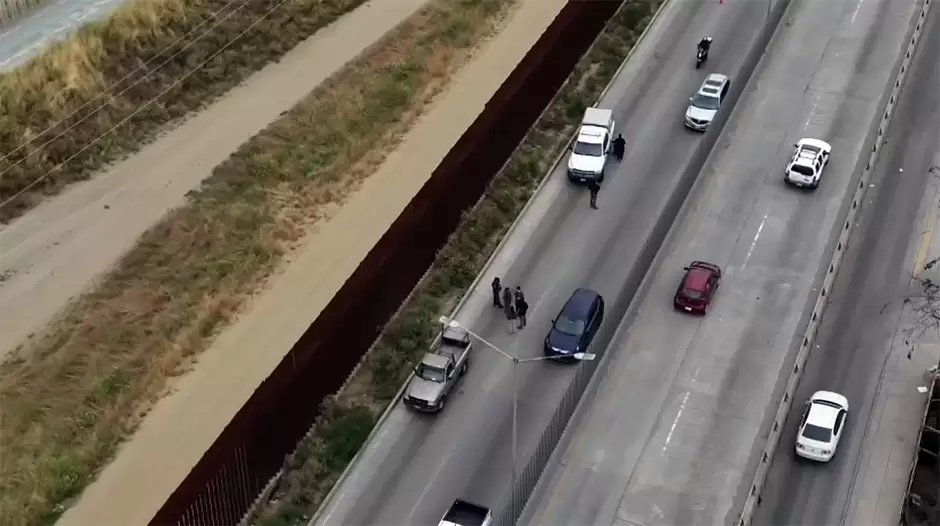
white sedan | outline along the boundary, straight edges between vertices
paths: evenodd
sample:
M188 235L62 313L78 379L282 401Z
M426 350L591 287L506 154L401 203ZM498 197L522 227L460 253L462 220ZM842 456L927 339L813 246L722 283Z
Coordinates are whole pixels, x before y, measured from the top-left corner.
M804 138L795 145L796 149L786 168L785 181L790 184L802 187L808 187L814 189L818 187L824 170L828 164L831 154L831 146L827 143L818 139Z
M834 392L824 391L817 391L807 403L801 420L796 442L796 454L801 457L820 462L829 462L834 456L845 427L845 422L849 407L847 399L842 395Z

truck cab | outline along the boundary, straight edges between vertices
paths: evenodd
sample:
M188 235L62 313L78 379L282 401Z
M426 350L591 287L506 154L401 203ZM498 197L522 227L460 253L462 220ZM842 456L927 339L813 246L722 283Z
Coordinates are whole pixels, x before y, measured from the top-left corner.
M604 177L604 171L611 148L615 126L611 110L593 107L586 109L577 137L571 148L567 171L569 179L577 183L584 183L591 179L602 181Z

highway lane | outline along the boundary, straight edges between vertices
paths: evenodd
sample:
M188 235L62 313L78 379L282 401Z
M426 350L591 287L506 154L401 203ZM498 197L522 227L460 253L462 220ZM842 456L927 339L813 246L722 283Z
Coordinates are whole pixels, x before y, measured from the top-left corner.
M754 79L700 177L701 188L694 189L685 217L677 224L641 294L615 338L610 363L602 367L596 394L576 416L570 442L546 472L519 524L557 525L576 524L728 524L734 522L752 475L763 422L776 407L780 382L815 295L814 286L821 279L820 262L829 258L831 240L868 131L914 11L914 1L880 0L795 0L775 36L764 68ZM673 311L671 300L684 266L694 259L710 260L724 267L724 280L709 314L696 319ZM831 143L835 153L820 188L813 193L785 187L781 173L796 141L803 136L821 137Z
M911 273L924 264L925 254L920 250L924 236L931 236L924 217L936 210L936 192L927 192L931 168L940 163L940 16L935 8L931 10L923 36L901 95L861 215L833 290L832 299L817 335L817 344L806 365L796 400L790 412L769 475L754 524L851 524L850 505L857 478L865 473L858 466L865 449L879 446L865 437L874 403L901 314L903 296L909 292ZM837 454L828 465L818 465L798 460L793 453L796 430L803 409L802 402L818 389L836 390L848 398L851 410ZM897 429L897 433L917 433L914 429ZM897 495L898 510L903 496Z
M670 0L601 105L612 108L628 143L626 160L609 171L596 211L589 208L585 191L565 184L564 167L558 169L523 221L532 227L507 241L507 251L518 250L505 265L495 264L472 300L457 318L508 352L537 356L551 319L574 288L588 285L608 298L608 330L603 330L598 344L603 345L629 301L621 294L630 268L702 136L683 129L682 118L688 99L710 70L720 70L734 78L765 19L765 2L703 2L696 0ZM453 499L459 496L489 506L500 506L510 480L511 392L510 367L491 350L478 349L467 376L445 410L435 418L415 415L401 407L395 409L338 493L323 509L318 524L434 524ZM519 367L519 465L527 459L574 372L574 367L542 362ZM488 307L488 284L494 273L503 277L505 283L523 285L532 308L528 329L510 337L505 321ZM708 66L697 71L693 66L695 42L705 34L727 35L715 43Z
M0 71L11 69L20 65L37 53L45 46L64 39L81 25L104 18L126 0L54 0L30 13L26 16L0 31Z

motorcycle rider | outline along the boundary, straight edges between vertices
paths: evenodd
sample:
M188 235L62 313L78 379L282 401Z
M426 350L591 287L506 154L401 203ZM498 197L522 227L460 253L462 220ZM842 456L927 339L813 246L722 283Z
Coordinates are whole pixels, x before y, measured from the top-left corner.
M701 39L698 44L697 49L704 53L703 59L707 59L710 47L713 39L709 35Z

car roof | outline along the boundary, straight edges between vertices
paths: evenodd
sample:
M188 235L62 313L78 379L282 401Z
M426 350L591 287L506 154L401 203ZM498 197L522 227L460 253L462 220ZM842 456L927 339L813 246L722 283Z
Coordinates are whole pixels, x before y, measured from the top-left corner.
M589 289L581 288L577 288L573 293L563 307L561 313L565 317L571 319L585 319L590 308L595 299L600 296L599 293Z
M684 285L686 288L698 291L704 290L707 281L713 272L708 269L700 267L690 267L687 272Z
M711 87L704 86L699 90L699 94L701 95L718 98L719 94L719 90Z
M422 360L422 363L429 366L442 369L446 367L450 360L446 357L441 355L431 354L426 354Z
M586 126L582 127L578 137L578 141L587 143L598 144L602 142L604 135L604 130L598 128L594 126Z
M813 400L810 406L810 410L807 419L807 424L832 429L834 425L839 410L832 406L826 401Z

